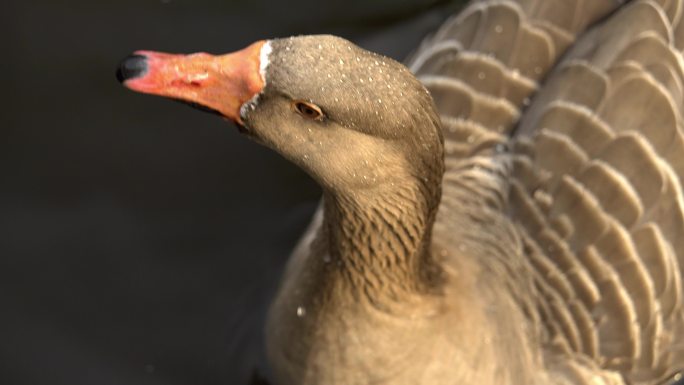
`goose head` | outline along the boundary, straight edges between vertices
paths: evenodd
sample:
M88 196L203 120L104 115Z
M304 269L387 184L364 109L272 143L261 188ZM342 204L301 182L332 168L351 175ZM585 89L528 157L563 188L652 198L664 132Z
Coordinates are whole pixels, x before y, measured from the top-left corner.
M121 62L116 76L127 87L136 91L176 99L215 113L237 124L241 132L276 151L305 170L327 191L339 194L358 194L413 179L424 185L438 186L443 172L443 155L441 130L433 102L425 88L404 66L393 60L362 49L339 37L319 35L259 41L237 52L216 56L204 53L178 55L139 50Z

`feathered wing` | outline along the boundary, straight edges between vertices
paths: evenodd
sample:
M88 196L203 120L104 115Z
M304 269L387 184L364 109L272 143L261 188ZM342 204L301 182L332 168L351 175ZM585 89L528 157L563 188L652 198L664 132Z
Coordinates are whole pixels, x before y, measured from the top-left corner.
M684 179L684 134L682 130L683 64L678 36L682 10L681 2L638 1L630 4L579 40L549 77L517 128L515 165L511 191L511 213L526 233L534 265L538 268L538 288L550 304L558 301L569 304L558 313L548 307L541 312L554 333L572 352L582 352L607 368L619 370L635 383L659 378L684 365L684 331L682 278L684 274L684 204L681 183Z
M531 267L537 306L546 343L562 356L623 373L628 382L653 383L684 366L684 289L684 204L681 183L684 179L684 133L681 128L684 93L684 72L681 51L684 46L684 6L681 0L633 1L625 5L615 0L475 1L424 44L409 64L431 91L443 118L447 163L444 197L467 190L502 201L493 205L505 211L519 233L522 253ZM484 174L504 176L494 183L485 181ZM586 28L612 12L611 16L583 34Z
M540 83L559 58L587 26L616 9L623 2L618 0L485 0L471 2L464 10L444 24L433 37L425 41L408 64L411 69L431 91L444 122L446 153L457 158L472 154L476 142L481 144L504 139L520 118L520 112L529 102L530 97L539 87Z

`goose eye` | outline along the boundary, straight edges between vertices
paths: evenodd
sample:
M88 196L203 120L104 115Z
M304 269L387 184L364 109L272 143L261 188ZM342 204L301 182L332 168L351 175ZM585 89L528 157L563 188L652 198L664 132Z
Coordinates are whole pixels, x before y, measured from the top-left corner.
M324 116L322 110L316 105L312 103L302 101L298 101L293 103L295 110L301 115L309 119L316 120L321 120Z

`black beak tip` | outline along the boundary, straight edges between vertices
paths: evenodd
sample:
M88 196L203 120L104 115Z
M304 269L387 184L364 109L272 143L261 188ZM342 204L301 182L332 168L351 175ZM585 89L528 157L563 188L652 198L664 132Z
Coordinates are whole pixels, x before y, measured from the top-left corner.
M121 61L117 69L116 73L116 77L119 82L123 82L127 80L143 76L147 71L147 57L142 55L133 54L128 56Z

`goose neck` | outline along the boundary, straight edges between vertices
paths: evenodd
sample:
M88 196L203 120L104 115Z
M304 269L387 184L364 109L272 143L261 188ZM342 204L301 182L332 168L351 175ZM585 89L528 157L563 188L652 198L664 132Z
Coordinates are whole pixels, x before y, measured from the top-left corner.
M403 302L407 295L428 294L439 286L441 272L430 251L431 231L439 201L435 201L434 194L426 193L419 184L391 184L380 191L360 192L353 194L324 194L324 226L331 259L335 261L342 280L356 295L377 304L388 301Z

